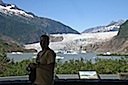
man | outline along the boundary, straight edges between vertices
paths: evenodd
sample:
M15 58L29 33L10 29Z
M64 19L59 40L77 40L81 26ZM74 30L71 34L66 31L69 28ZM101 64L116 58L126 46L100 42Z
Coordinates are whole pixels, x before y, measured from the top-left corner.
M54 72L55 62L56 55L54 51L53 50L49 48L49 37L46 35L42 35L40 39L40 45L42 49L37 55L36 62L37 63L36 68L36 78L34 82L35 85L52 85L53 83ZM30 67L34 67L33 63L32 65L31 63Z

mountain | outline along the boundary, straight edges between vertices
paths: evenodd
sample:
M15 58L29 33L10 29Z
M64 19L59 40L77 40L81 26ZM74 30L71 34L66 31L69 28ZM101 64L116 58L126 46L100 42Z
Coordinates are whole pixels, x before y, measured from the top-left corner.
M49 45L54 49L59 49L74 50L78 51L81 46L82 46L82 49L87 51L88 52L117 52L115 53L122 52L128 52L128 21L119 20L118 22L113 21L109 24L105 26L100 26L88 29L81 34L75 30L65 25L60 22L46 18L42 17L39 17L30 12L27 12L17 7L16 5L12 4L7 4L2 2L2 0L0 0L0 46L5 49L9 52L16 51L23 51L21 52L28 51L28 50L23 49L23 45L25 44L29 44L31 45L24 46L28 48L33 47L35 47L29 50L34 51L36 51L35 48L39 49L39 43L37 43L39 41L39 37L43 34L47 34L52 35L51 37L55 39L50 40L53 42ZM53 36L55 35L53 34L57 34L57 36ZM69 33L73 34L74 35L70 35ZM58 42L54 42L56 41L56 38ZM29 43L34 43L36 44L31 44Z
M117 21L113 21L109 24L105 26L99 26L87 29L82 32L83 33L91 33L104 32L117 31L119 30L121 24L122 24L126 21L122 20L118 20L120 21L115 22Z
M108 41L101 44L95 44L93 45L97 47L98 48L94 50L93 48L93 50L96 52L104 52L119 53L127 53L128 51L128 20L121 25L120 26L119 30L116 36L113 37L113 38Z
M128 53L128 20L126 21L121 25L120 26L119 31L105 32L91 33L75 34L57 34L51 35L53 39L54 36L54 39L59 39L57 40L51 40L54 41L50 43L50 47L56 51L59 50L71 50L79 52L77 51L79 51L81 46L82 46L82 50L87 52L104 53L108 52L113 53ZM32 49L34 48L39 51L40 50L41 50L39 43L34 43L36 44L29 44L25 45L25 48L28 49ZM56 41L58 42L55 42Z
M0 0L0 5L2 5L3 4L2 0Z
M16 41L11 38L6 36L2 36L2 39L0 39L0 53L3 49L3 51L8 52L18 52L16 51L21 52L36 52L36 50L34 49L24 49L24 46L23 46Z
M38 42L39 41L39 37L43 34L61 34L66 33L64 34L71 33L79 34L80 33L70 27L65 25L60 22L50 19L42 17L39 17L30 12L27 12L19 8L14 4L11 4L3 3L2 0L0 0L0 36L6 36L11 38L23 44L30 43Z
M118 32L117 36L118 40L119 38L123 38L128 39L128 20L126 20L126 22L121 25L120 28L119 32Z

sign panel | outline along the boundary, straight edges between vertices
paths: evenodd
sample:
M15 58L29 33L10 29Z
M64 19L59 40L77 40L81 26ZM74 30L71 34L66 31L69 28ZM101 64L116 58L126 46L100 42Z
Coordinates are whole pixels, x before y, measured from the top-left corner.
M79 78L82 79L99 79L99 77L96 71L79 71Z

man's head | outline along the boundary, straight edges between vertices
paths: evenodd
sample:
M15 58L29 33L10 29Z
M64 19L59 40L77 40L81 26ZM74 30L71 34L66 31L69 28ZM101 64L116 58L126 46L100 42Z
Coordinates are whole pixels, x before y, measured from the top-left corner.
M42 48L48 48L49 42L49 36L45 35L42 35L40 38L40 44Z

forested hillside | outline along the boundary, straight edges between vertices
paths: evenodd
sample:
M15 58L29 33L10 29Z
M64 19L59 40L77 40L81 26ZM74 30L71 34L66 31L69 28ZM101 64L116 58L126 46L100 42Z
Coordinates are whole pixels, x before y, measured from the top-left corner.
M101 52L105 52L120 53L127 53L128 51L128 19L125 23L120 26L119 31L117 35L118 36L113 37L110 41L106 42L101 45L100 45L96 47L99 48L94 51Z
M43 34L54 34L54 33L56 34L61 33L59 34L66 33L78 33L76 34L80 33L67 26L61 23L50 19L38 17L36 16L34 16L34 18L23 17L19 17L14 15L8 16L2 13L0 13L0 36L5 35L3 36L8 36L14 39L19 42L21 42L25 44L26 43L32 43L37 42L39 41L39 37Z
M27 12L17 7L16 5L12 4L6 4L2 2L0 5L0 44L5 50L10 52L11 51L24 51L23 43L24 44L33 43L38 42L41 35L44 34L52 34L73 33L79 34L80 33L70 27L63 24L63 23L53 20L43 17L39 17L30 12Z
M124 38L128 39L128 20L120 26L120 29L118 33L117 38Z
M21 52L36 52L36 50L34 49L24 49L24 47L17 43L14 43L10 41L9 42L5 40L1 40L0 38L0 49L2 49L2 51L6 53L7 52L18 52L16 51ZM10 39L9 38L9 40L10 40ZM0 52L1 52L1 51L0 50Z
M21 22L14 20L13 19L4 17L0 15L0 36L6 36L10 37L18 42L27 43L39 40L37 38L43 33L40 28L39 30L38 27L34 25Z

